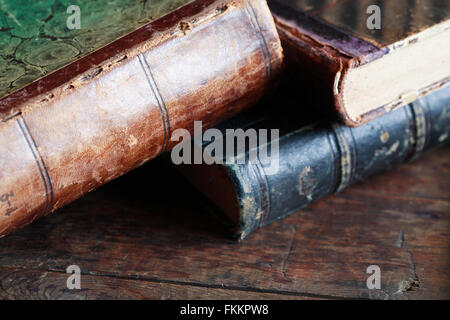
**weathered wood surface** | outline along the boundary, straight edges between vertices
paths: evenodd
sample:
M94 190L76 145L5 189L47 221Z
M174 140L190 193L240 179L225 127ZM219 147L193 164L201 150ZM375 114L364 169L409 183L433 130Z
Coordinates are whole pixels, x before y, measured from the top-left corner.
M32 298L98 299L103 298L123 299L134 298L176 299L180 298L255 299L356 298L391 299L441 298L450 299L450 145L429 153L412 163L398 166L392 171L369 179L335 196L330 196L287 218L276 222L258 231L239 243L229 238L221 225L205 211L201 197L175 172L158 160L119 179L61 210L0 240L0 299ZM67 290L65 269L73 263L81 267L81 290ZM367 267L374 264L381 267L381 290L370 290L366 288Z

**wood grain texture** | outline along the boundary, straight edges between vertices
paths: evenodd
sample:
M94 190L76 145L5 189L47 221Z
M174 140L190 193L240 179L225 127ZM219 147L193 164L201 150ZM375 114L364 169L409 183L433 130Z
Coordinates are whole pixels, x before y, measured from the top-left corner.
M414 162L397 166L390 172L373 177L338 194L324 199L299 212L259 230L240 243L229 238L222 225L206 211L202 196L197 193L173 170L169 170L160 158L107 185L49 216L0 240L0 297L5 298L75 298L79 299L122 298L176 299L181 298L258 298L288 299L295 298L450 299L450 193L450 145L430 152ZM65 291L66 267L73 264L79 265L82 273L82 290L77 292ZM366 286L366 267L375 263L381 267L381 290L369 290Z
M194 285L179 284L169 281L154 281L95 275L82 275L82 288L78 290L67 290L66 283L68 274L57 271L19 270L12 268L0 268L0 286L3 290L0 294L1 299L41 300L45 299L72 300L108 300L113 299L128 300L147 299L170 300L191 300L204 299L245 300L288 299L293 300L298 298L295 294L287 295L271 293L229 289L224 289L219 286L211 286L198 284Z

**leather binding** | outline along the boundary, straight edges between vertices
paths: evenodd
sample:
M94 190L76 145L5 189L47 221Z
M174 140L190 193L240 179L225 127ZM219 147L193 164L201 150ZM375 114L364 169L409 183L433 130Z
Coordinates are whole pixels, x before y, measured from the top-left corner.
M282 66L282 50L272 17L265 0L243 1L194 0L188 4L31 84L0 99L0 237L5 235L26 224L57 209L168 150L176 143L171 141L171 133L178 128L192 130L194 120L202 120L205 128L230 117L256 102L279 73Z
M242 239L255 230L302 208L308 204L329 194L337 192L371 175L392 167L396 163L412 160L426 150L450 142L450 88L444 88L361 126L353 128L328 121L321 121L300 127L291 124L281 123L272 120L259 120L257 124L253 123L251 128L280 128L279 149L279 171L275 174L265 174L266 165L259 160L240 164L185 165L181 172L210 199L214 207L219 209L234 221L234 231L238 238ZM246 123L257 118L253 116L244 120ZM241 127L247 127L241 122L234 120ZM234 127L229 121L228 127Z
M267 0L272 11L288 64L292 64L289 69L294 68L305 84L314 89L317 96L322 96L325 105L331 104L335 113L345 125L353 127L358 126L440 88L450 84L450 74L445 74L419 87L411 84L382 103L356 115L352 113L345 98L349 93L345 89L353 70L362 69L373 63L379 63L402 49L424 42L426 35L448 32L450 25L449 3L445 1L432 1L382 0L375 2L367 0L327 1L301 0ZM381 95L380 93L396 86L392 79L388 79L378 86L374 86L369 93L364 91L364 98L353 100L361 106ZM381 30L369 30L366 24L367 14L365 9L374 4L381 7L382 25ZM400 67L388 75L392 77L397 74L407 74L409 78L421 79L426 74L432 74L437 71L429 69L418 71L418 66L414 65L414 69L410 72ZM379 78L374 71L358 91L372 83ZM447 49L438 45L433 51L444 51L448 57ZM442 62L436 69L444 71L448 62ZM421 60L430 63L427 54L423 54ZM415 50L410 56L419 55ZM399 84L407 81L398 81ZM410 63L410 67L415 63Z

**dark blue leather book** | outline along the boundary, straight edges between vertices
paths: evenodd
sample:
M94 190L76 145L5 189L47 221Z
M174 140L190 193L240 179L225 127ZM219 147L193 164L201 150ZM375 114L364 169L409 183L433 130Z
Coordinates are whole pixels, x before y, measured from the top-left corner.
M232 121L223 124L222 128L238 127L245 128L279 128L278 149L278 159L274 170L274 158L265 163L258 157L250 159L251 148L247 147L234 155L232 161L240 157L252 160L241 164L232 163L225 155L223 164L183 165L181 171L214 205L228 216L233 223L236 236L241 239L256 229L300 209L308 204L329 194L337 192L371 175L389 168L397 163L412 160L428 149L450 142L450 88L444 88L359 127L353 128L328 121L318 121L300 126L290 117L284 114L280 117L281 121L264 113L250 116L240 115ZM275 140L266 144L259 142L257 149L269 147ZM274 98L268 109L277 109ZM203 144L203 151L207 150L208 144Z

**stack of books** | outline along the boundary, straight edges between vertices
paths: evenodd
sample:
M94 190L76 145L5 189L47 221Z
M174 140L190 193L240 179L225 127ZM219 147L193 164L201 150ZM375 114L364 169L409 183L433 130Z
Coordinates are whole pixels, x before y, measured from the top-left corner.
M9 14L0 15L0 236L4 236L44 215L52 212L89 192L162 154L209 199L212 207L227 217L237 238L242 239L257 228L283 217L331 193L338 192L354 183L403 161L410 161L428 149L447 143L450 138L450 11L446 1L372 1L252 0L103 1L81 1L67 8L58 2L53 6L38 0L23 8L13 1L6 5Z

